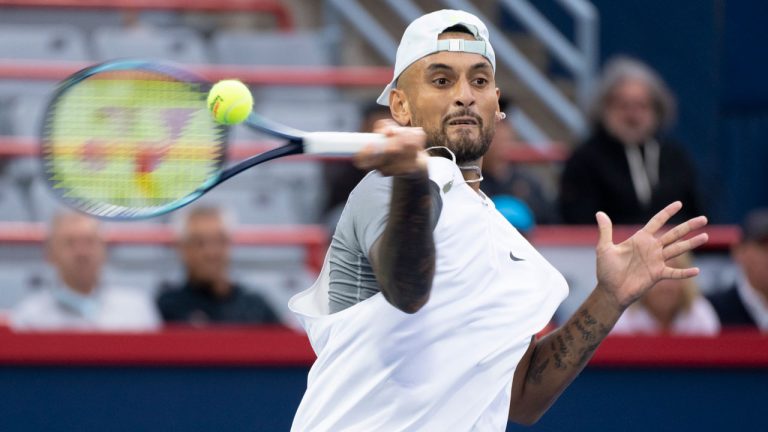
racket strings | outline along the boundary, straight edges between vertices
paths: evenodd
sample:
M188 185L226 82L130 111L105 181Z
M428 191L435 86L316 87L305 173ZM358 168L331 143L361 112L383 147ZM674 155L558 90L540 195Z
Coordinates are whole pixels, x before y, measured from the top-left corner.
M137 70L122 70L97 73L61 89L49 108L43 130L43 156L48 180L64 199L89 212L98 215L135 217L143 212L152 214L173 209L187 202L190 196L216 180L224 159L226 130L212 121L205 105L205 93L199 84L182 81L160 72Z

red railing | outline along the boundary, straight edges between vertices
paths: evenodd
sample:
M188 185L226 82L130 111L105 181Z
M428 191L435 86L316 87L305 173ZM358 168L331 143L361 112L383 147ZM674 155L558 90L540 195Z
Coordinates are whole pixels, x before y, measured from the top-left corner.
M283 328L259 328L213 327L202 329L175 327L155 333L133 334L86 333L16 333L0 328L0 365L52 365L73 366L80 365L103 366L123 365L184 366L308 366L315 360L315 356L305 335ZM610 337L600 346L590 364L601 367L727 367L768 368L768 335L761 335L755 331L726 332L719 337L707 338L681 337Z
M218 12L241 12L264 13L273 15L279 28L284 31L293 30L293 19L289 11L280 0L275 0L0 0L0 7L41 8L101 9L138 10L172 10Z

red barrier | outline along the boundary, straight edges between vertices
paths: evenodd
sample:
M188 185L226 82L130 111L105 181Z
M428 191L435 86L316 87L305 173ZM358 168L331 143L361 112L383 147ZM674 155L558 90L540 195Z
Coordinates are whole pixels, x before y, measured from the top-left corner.
M242 366L289 366L310 365L314 360L315 356L305 336L288 329L277 327L251 328L222 327L203 330L179 327L167 329L157 333L110 334L100 333L14 333L6 329L0 331L0 365L114 365L137 366L149 365Z
M265 13L273 15L279 28L284 31L293 30L293 20L291 14L280 0L249 0L245 1L239 0L0 0L0 7L43 8L105 9L136 10L171 10L217 12L250 12Z
M135 334L78 333L14 333L6 329L0 329L0 365L34 365L149 366L309 366L316 358L305 336L284 328L266 328L211 327L204 329L175 327L157 333ZM609 337L600 347L589 365L596 367L729 367L768 368L768 335L745 331L741 332L728 332L714 338L670 337Z
M762 335L755 331L727 331L718 337L713 338L695 337L649 337L610 337L598 349L590 364L594 366L619 367L753 367L768 368L768 335Z

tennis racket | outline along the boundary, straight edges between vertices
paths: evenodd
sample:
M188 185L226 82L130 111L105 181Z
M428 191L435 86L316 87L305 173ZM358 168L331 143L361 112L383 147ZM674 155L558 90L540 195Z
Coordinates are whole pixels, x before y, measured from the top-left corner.
M190 203L228 179L253 166L280 157L299 154L352 154L368 144L384 144L384 135L368 133L306 132L293 129L253 114L243 123L247 126L286 141L283 145L253 156L225 169L229 128L215 122L205 103L211 84L185 70L165 64L139 60L121 60L99 64L82 70L65 79L55 91L46 109L42 126L41 153L44 177L52 190L66 205L91 215L108 219L141 219L165 214Z

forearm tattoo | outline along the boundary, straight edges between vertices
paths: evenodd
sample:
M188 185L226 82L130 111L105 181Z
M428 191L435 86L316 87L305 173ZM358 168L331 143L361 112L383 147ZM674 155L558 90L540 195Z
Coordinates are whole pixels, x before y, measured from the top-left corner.
M611 327L602 323L592 315L588 309L582 309L561 328L538 343L534 348L531 360L531 364L526 381L535 384L541 384L543 375L550 369L549 365L552 364L553 368L567 374L573 373L574 376L584 367L596 349L609 332Z
M393 305L407 312L417 310L424 302L429 294L435 269L435 250L431 222L431 199L427 174L411 177L395 177L388 221L379 246L379 258L380 262L379 281L383 294Z

